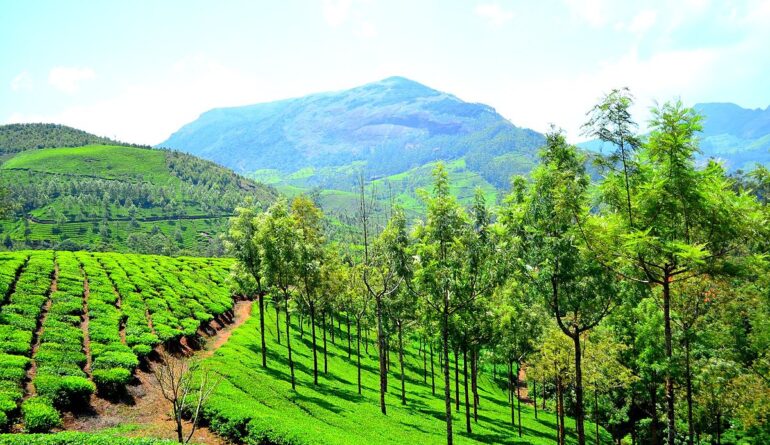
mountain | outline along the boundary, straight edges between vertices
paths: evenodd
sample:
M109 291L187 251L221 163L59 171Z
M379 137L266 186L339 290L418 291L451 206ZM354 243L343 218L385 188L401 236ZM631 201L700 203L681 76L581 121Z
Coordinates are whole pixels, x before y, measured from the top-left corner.
M227 219L246 197L250 196L265 204L272 202L278 195L274 189L238 175L226 168L181 152L123 145L87 145L76 147L42 148L6 153L0 166L0 181L7 189L7 196L13 205L11 214L0 220L0 238L4 247L54 247L60 249L105 249L129 252L177 254L217 254L222 247L217 235L224 232ZM31 124L38 127L0 127L0 134L11 134L10 139L18 140L17 148L28 146L23 135L48 133L48 138L35 137L35 145L51 146L74 132L69 127L58 127L58 131L49 132L49 124ZM15 128L23 134L13 136Z
M240 107L215 109L202 114L197 120L181 128L159 145L200 156L244 173L302 177L302 185L345 189L354 185L359 171L373 178L401 173L438 160L451 161L462 159L469 171L479 174L487 181L499 187L506 187L511 174L528 172L536 161L536 150L544 141L543 136L534 131L517 127L486 105L465 102L450 94L438 91L404 77L393 77L344 91L315 94L303 97Z
M704 117L703 122L703 131L699 134L700 141L701 159L713 158L722 161L728 170L733 171L740 169L749 170L757 163L770 164L770 107L763 109L746 109L732 103L698 103L692 107ZM596 139L578 144L581 148L596 152L606 152L611 149Z
M727 167L732 170L741 169L750 169L755 163L770 164L770 107L763 109L746 109L731 103L703 103L697 104L693 107L704 116L704 130L701 136L701 148L705 157L712 157L724 160Z

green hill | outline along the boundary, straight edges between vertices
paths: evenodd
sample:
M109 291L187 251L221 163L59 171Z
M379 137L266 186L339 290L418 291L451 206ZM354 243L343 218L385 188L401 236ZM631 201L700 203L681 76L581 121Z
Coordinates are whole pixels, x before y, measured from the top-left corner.
M23 151L8 158L0 167L0 181L7 187L10 200L15 206L11 215L0 223L0 237L5 248L20 247L129 251L142 253L189 254L222 254L218 237L236 206L249 196L263 203L272 202L277 195L274 189L239 176L227 169L189 155L166 150L110 145L91 145L82 147L50 148Z
M56 124L36 124L13 124L0 126L0 154L13 153L31 149L58 147L74 147L94 144L127 145L104 137L100 137L75 128Z

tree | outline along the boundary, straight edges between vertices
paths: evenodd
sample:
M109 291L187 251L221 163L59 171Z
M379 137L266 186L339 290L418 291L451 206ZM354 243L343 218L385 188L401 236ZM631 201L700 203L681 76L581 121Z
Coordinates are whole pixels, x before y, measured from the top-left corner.
M364 251L364 260L362 266L362 277L364 285L374 301L377 330L379 372L380 376L380 406L382 414L386 414L385 394L387 390L387 370L386 341L383 323L383 299L396 293L403 282L409 275L409 265L410 259L407 254L408 242L405 218L402 212L396 209L392 218L374 242L370 245L372 224L371 215L374 199L374 190L370 200L366 199L364 182L361 177L360 184L359 218L362 228Z
M745 252L746 240L755 228L756 208L753 196L736 191L720 166L713 161L701 169L696 168L694 157L698 150L696 133L701 130L701 117L678 102L664 104L654 109L649 138L636 154L636 171L629 175L627 191L631 203L629 216L617 217L628 213L628 202L619 203L616 183L606 180L600 185L603 219L594 226L587 224L583 232L591 249L602 263L621 272L626 279L646 283L659 291L663 314L665 353L669 365L664 371L668 443L674 443L676 432L674 373L671 364L673 357L673 339L671 307L672 287L675 283L689 280L707 273L714 275L725 272L724 265Z
M230 220L225 242L228 252L235 257L240 266L239 270L248 273L256 284L255 288L257 295L259 310L262 366L266 368L266 350L264 320L264 296L262 262L262 255L260 249L261 241L258 236L258 231L264 217L255 203L248 199L244 205L235 209L236 215ZM253 289L243 289L249 291Z
M172 404L172 412L176 427L178 443L189 443L198 425L199 418L203 407L211 394L216 388L221 378L215 376L213 371L203 367L200 363L186 357L176 357L164 352L160 356L160 361L155 365L153 370L156 383L160 390L165 400ZM185 437L183 429L183 415L189 413L191 426L189 433Z
M302 299L309 311L311 327L313 358L313 384L318 385L318 367L316 329L316 313L319 303L323 300L322 289L323 282L322 267L325 252L323 247L324 241L321 223L323 214L319 208L308 197L301 195L292 200L291 213L299 235L299 241L297 246L295 268L297 272L297 288Z
M579 445L585 444L581 338L583 334L598 325L611 308L616 294L615 277L581 246L580 223L587 218L587 191L589 179L585 171L584 160L575 147L568 145L561 131L554 130L546 135L546 144L541 153L541 164L533 173L533 184L520 222L525 228L522 244L523 254L526 265L524 269L545 299L561 331L572 340L574 346L575 372L575 420Z
M501 270L497 261L499 257L494 249L480 251L475 240L486 235L486 227L477 229L449 191L448 175L442 163L433 172L434 180L433 195L427 197L427 219L415 229L416 244L415 249L417 267L414 274L414 286L410 285L410 291L417 292L425 305L438 319L442 345L447 435L447 444L452 444L451 394L449 372L450 333L453 316L481 295L490 291L498 281Z
M274 298L278 298L285 309L285 322L287 347L292 389L295 389L294 363L292 359L291 336L291 311L292 291L295 287L298 279L297 270L298 252L301 235L296 225L296 221L289 213L286 201L282 199L272 205L268 210L264 219L264 223L260 228L260 236L263 259L262 265L266 282L275 289Z

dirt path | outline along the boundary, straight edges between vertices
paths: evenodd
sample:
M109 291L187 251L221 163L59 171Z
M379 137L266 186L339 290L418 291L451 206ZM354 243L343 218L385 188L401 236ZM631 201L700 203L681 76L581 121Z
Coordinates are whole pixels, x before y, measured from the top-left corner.
M527 404L534 404L529 398L527 379L526 373L527 365L523 364L519 369L518 376L518 383L519 399L523 402Z
M25 389L25 398L29 398L37 393L33 383L37 370L37 363L35 359L36 354L40 346L45 322L52 303L51 295L57 291L58 276L59 272L58 264L55 263L51 286L46 301L43 306L39 318L35 333L33 335L33 344L30 357L32 358L30 367L27 371Z
M97 397L92 402L94 412L76 417L68 413L64 419L66 430L92 431L124 425L133 425L137 428L126 433L130 436L142 436L175 439L175 423L169 414L170 408L156 384L152 372L155 363L149 362L149 369L137 369L135 382L127 387L129 401L125 403L114 403ZM250 318L252 301L237 301L233 308L233 321L217 330L215 334L206 337L205 348L194 353L196 357L203 358L210 356L230 338L231 332ZM201 427L195 433L191 442L202 444L227 445L227 442L217 436L207 428ZM189 431L190 423L185 423L185 431ZM212 323L212 327L220 325Z

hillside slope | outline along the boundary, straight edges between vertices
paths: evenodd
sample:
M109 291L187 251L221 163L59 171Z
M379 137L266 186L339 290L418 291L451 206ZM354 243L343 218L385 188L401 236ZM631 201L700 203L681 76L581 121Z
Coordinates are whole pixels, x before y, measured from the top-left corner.
M183 153L146 148L106 145L93 145L82 147L36 149L20 152L7 159L0 167L0 180L8 187L11 200L16 205L13 214L0 223L2 242L5 247L56 247L60 249L104 249L145 253L165 253L216 254L222 252L217 236L225 230L226 221L236 206L249 196L263 203L271 203L277 195L274 189L239 176L227 169Z
M259 343L259 316L255 316L233 332L231 339L203 363L218 371L224 378L211 397L204 414L212 430L236 442L308 445L319 444L446 444L444 413L443 384L437 348L434 355L435 394L432 389L430 355L425 350L425 362L417 341L405 338L406 405L402 405L400 398L400 377L397 351L391 351L387 398L388 412L385 416L380 413L379 405L377 352L373 333L363 332L360 346L363 390L360 396L357 391L356 328L353 322L350 347L345 323L328 322L326 336L321 322L316 327L318 338L319 385L313 386L313 359L308 317L305 317L304 336L300 332L297 316L292 317L292 357L295 363L297 391L291 389L287 356L284 313L278 321L272 308L266 308L265 320L268 355L268 369L261 367ZM540 411L536 420L532 406L521 403L522 438L511 424L511 405L507 397L503 367L495 374L487 364L479 375L479 422L472 421L472 434L466 434L464 405L453 415L455 444L551 444L555 442L555 420L553 411ZM574 423L567 418L568 444L574 440ZM323 344L328 347L327 371L324 372ZM602 430L600 443L611 443L611 437ZM460 400L465 401L461 377ZM454 397L454 369L451 369L453 390ZM281 343L276 335L280 331Z
M306 175L303 185L345 190L355 181L358 171L372 177L396 174L439 160L451 161L464 158L469 169L498 186L506 186L511 174L528 172L535 162L536 150L543 141L542 135L531 130L518 128L486 105L465 102L453 96L401 77L392 77L352 89L242 107L214 109L203 114L195 121L181 128L160 145L201 156L244 173L271 168L284 176L307 168L328 169L325 173ZM355 174L343 174L350 169Z

